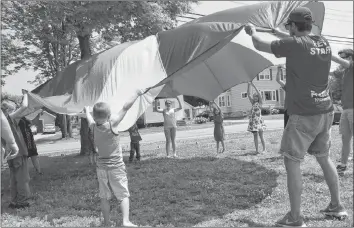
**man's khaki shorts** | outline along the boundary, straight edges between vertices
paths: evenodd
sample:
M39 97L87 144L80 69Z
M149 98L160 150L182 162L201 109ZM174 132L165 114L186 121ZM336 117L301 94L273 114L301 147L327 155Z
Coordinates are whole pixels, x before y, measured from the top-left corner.
M328 113L310 116L290 115L289 120L283 134L280 150L281 154L290 159L296 161L302 161L307 153L314 156L319 157L324 157L329 155L331 143L331 129L333 122L333 112Z
M353 136L353 109L344 109L341 115L339 127L340 131L340 134L346 135L350 136L349 135Z
M128 188L128 182L127 175L125 169L125 167L119 167L121 168L111 169L105 169L99 168L97 169L97 173L99 185L99 197L102 198L109 200L112 196L111 192L110 188L111 189L118 200L122 200L125 198L130 196Z

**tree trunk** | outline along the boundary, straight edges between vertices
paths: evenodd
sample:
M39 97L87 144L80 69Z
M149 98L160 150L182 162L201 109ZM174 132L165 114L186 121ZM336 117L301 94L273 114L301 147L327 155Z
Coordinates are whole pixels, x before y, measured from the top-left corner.
M66 117L67 124L66 122L67 130L67 136L70 138L74 137L72 135L72 119L68 114Z
M81 118L80 137L81 144L80 155L86 155L92 153L94 149L93 139L93 135L89 128L87 119L85 118ZM83 59L87 58L91 56L90 37L89 33L85 34L78 34L77 38L78 37L81 54L81 59Z
M63 140L65 138L67 138L67 129L66 124L67 126L66 119L66 115L61 114L60 117L61 115L61 124L60 129L61 127L62 136Z

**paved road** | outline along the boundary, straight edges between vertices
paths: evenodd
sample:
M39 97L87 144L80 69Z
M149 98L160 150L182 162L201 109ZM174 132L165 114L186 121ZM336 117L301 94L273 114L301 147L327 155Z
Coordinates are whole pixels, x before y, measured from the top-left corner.
M54 144L41 144L37 145L37 147L39 154L43 154L61 151L71 151L80 149L80 140L76 141L61 141ZM197 138L203 138L213 136L213 128L205 128L203 129L199 129L184 131L178 131L176 138L178 140L183 140ZM143 134L141 143L148 143L164 141L165 137L163 132L159 133L153 133ZM246 132L248 124L247 121L243 123L234 125L225 126L225 133L230 134L242 132ZM266 120L267 129L283 129L283 119L279 120ZM126 147L130 142L130 137L122 137L121 140L122 147Z

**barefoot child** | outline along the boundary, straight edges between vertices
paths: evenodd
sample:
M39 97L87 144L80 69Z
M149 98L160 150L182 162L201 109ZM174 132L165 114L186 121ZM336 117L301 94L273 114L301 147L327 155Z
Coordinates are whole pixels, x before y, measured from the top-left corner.
M140 159L140 143L139 143L142 139L139 133L137 124L135 123L129 130L130 137L131 141L130 146L130 152L129 163L131 163L133 161L135 153L136 153L136 158L139 163Z
M140 89L123 107L121 111L117 115L111 114L110 108L108 104L103 102L96 103L93 108L93 118L89 111L89 107L85 107L86 118L87 118L89 125L94 134L94 142L97 148L98 153L97 166L97 173L99 185L99 195L101 199L101 207L104 219L104 227L110 227L110 205L109 201L111 198L111 189L118 200L121 201L121 207L123 219L123 226L131 227L136 226L129 219L129 196L128 183L125 165L123 161L123 157L119 147L120 139L117 131L117 127L124 117L129 109L131 108L137 98L143 94Z
M258 134L259 134L263 148L263 152L267 151L266 150L263 134L264 131L266 126L265 126L261 113L262 101L262 97L259 91L252 82L248 82L248 89L247 91L248 97L252 105L248 128L248 131L252 132L254 137L254 141L256 149L256 153L259 153L258 148ZM251 98L250 89L251 91L251 89L251 85L255 88L256 92Z
M221 142L223 148L221 152L222 154L225 150L224 139L225 132L224 134L223 119L223 115L220 107L214 102L211 102L216 106L213 108L214 120L214 138L217 144L217 153L219 153L219 143Z

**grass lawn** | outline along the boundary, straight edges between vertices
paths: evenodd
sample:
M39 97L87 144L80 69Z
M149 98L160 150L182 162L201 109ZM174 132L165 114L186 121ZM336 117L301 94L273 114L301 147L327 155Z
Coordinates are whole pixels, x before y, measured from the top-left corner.
M289 205L286 184L286 176L282 158L277 154L282 130L265 132L268 149L267 154L253 155L253 137L248 133L227 135L227 151L221 155L215 155L215 146L212 138L197 140L184 140L178 142L179 159L166 159L163 142L144 145L142 149L142 164L127 164L127 170L131 195L131 221L142 226L187 227L193 226L204 227L261 227L274 226L274 222L285 214L289 209ZM5 189L2 199L2 214L1 219L2 227L16 227L20 226L37 227L63 226L68 227L78 226L83 227L96 226L100 225L100 205L98 195L98 187L94 167L90 166L87 159L74 155L41 157L44 175L36 176L31 165L31 187L35 196L28 209L14 210L8 208L9 198L9 170L2 173L2 185ZM323 227L351 227L353 220L352 216L343 221L325 219L318 211L329 204L329 194L320 168L313 157L308 157L302 165L304 186L303 193L303 212L308 226ZM353 215L353 167L351 161L348 173L340 179L343 202L349 214ZM338 160L341 143L338 131L338 126L334 126L333 133L332 159ZM118 202L114 199L112 203L112 219L118 217L117 226L121 225L121 216ZM126 162L128 153L124 152Z

